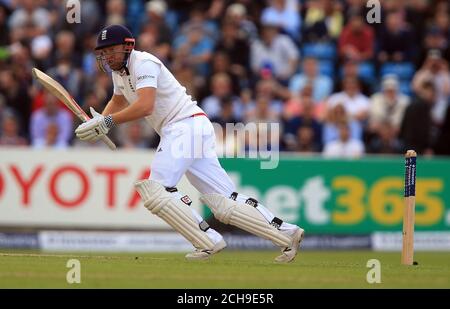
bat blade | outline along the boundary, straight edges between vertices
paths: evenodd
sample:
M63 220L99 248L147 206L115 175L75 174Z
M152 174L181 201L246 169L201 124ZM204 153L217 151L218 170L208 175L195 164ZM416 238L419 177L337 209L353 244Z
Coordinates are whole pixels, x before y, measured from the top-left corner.
M67 106L81 121L85 122L89 120L90 118L84 111L75 101L72 97L62 85L52 78L43 72L36 68L32 68L32 73L33 77L45 88ZM101 139L110 149L115 150L116 146L106 135L102 135Z

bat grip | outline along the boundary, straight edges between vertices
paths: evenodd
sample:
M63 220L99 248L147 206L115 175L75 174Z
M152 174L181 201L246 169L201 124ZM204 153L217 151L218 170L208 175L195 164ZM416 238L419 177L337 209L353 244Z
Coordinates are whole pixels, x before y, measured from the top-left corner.
M117 147L116 146L110 139L107 135L104 135L99 138L112 150L116 150ZM84 122L85 122L91 119L90 118L84 111L80 109L80 110L76 112L78 118Z
M100 138L111 150L115 150L116 149L116 145L112 142L108 136L104 135Z

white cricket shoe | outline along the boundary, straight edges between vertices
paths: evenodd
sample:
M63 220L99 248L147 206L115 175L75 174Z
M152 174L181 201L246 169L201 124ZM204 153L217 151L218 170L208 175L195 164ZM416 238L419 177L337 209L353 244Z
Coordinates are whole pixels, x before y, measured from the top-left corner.
M188 260L205 260L209 259L212 255L217 253L224 249L226 247L226 243L222 238L222 240L215 244L213 248L211 250L205 249L195 249L195 251L191 253L186 254L185 258Z
M275 261L281 263L287 263L292 262L295 258L297 254L300 244L302 241L304 237L304 231L302 228L298 227L298 228L292 235L292 241L291 246L282 249L282 254L275 258Z

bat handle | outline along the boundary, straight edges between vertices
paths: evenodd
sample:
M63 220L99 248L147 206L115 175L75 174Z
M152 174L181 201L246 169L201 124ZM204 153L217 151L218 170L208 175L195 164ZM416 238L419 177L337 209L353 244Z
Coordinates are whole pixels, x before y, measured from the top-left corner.
M110 139L107 135L104 135L99 138L112 150L116 150L117 147L116 146ZM80 120L81 120L86 123L89 119L90 121L90 117L80 109L81 111L80 113L76 113ZM75 102L74 102L75 104L77 103Z
M116 145L112 142L108 136L104 135L100 138L111 150L115 150L116 149Z

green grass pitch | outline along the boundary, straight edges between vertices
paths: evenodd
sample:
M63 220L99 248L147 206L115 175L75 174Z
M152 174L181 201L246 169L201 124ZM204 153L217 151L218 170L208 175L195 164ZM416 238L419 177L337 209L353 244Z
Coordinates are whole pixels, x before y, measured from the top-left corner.
M346 251L301 251L292 264L274 264L273 259L278 253L274 251L225 251L218 254L208 261L187 262L181 253L91 254L82 253L78 254L45 253L8 250L2 249L0 253L0 288L450 288L450 252L441 253L435 252L416 252L415 259L420 264L416 266L400 266L400 254L396 252ZM67 284L66 273L70 270L65 265L70 258L77 258L81 264L81 284ZM378 259L381 264L381 284L369 284L366 280L366 274L370 269L366 266L368 259Z

